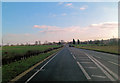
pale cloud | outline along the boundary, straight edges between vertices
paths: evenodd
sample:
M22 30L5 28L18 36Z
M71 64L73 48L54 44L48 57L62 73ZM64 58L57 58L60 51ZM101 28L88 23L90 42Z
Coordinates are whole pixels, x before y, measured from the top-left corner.
M22 34L7 34L3 36L4 43L23 43L30 42L28 43L33 42L33 44L36 40L40 40L42 42L47 41L45 40L50 41L57 41L62 40L69 41L73 39L73 38L78 39L82 40L80 41L87 40L102 39L112 38L114 35L114 37L118 37L118 25L117 27L118 23L116 22L102 22L104 23L92 24L90 26L84 27L77 26L61 27L56 26L40 25L35 25L33 26L35 30L37 27L38 31L38 32L34 34L28 34L30 33Z
M109 38L113 36L117 37L118 33L118 25L117 27L118 23L116 22L103 22L105 23L93 24L89 25L91 26L83 27L77 26L63 27L65 28L54 26L49 26L49 28L47 27L45 28L48 28L41 31L40 32L48 34L52 33L55 34L61 34L61 33L65 35L69 33L70 34L72 35L73 34L77 36L78 37L82 35L87 36L84 38L88 39L86 38L93 38L98 37L96 38L108 37Z
M59 2L58 5L60 5L64 4L64 2Z
M50 15L53 17L54 17L58 16L55 14Z
M40 32L51 32L49 33L53 32L56 33L63 31L61 32L73 32L74 33L78 32L82 32L86 33L84 32L89 31L94 30L92 31L97 30L105 30L112 29L110 30L115 29L119 28L118 27L118 23L116 22L103 22L105 23L93 24L89 25L91 26L85 27L75 26L67 27L63 27L65 28L55 26L41 25L42 26L37 25L38 27L39 28L44 30ZM34 26L35 26L35 25L34 24Z
M85 6L80 7L80 10L85 10L89 7L85 5Z
M57 15L50 12L49 15L51 17L56 17Z
M72 6L72 3L67 3L66 6Z
M37 28L44 29L56 28L56 26L50 26L44 25L38 26L40 25L34 25L33 28Z
M68 3L64 5L67 7L73 8L73 4L72 3Z
M63 13L60 15L65 16L67 15L67 13Z
M90 27L91 27L104 28L110 28L108 29L117 28L118 27L118 23L116 22L105 22L103 23L95 24L91 24Z
M23 34L26 36L30 36L32 34L27 33Z

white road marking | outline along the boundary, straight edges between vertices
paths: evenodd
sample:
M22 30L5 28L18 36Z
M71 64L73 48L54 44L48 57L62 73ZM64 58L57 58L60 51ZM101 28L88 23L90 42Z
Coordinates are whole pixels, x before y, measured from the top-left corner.
M89 58L87 57L79 57L77 58L84 59Z
M82 60L91 60L86 58L87 59L82 58L84 59L79 59Z
M93 69L97 69L97 67L84 67L86 68Z
M92 63L94 62L92 62L79 62L82 63L87 63L85 64L89 63L87 64Z
M87 79L90 80L91 78L82 66L77 60L78 67L79 66L80 67Z
M77 58L73 55L72 55L75 60Z
M63 50L60 51L55 55L47 62L36 72L28 79L25 83L29 82L38 72L42 70L42 68L44 68L50 61L56 57L56 55L57 55Z
M120 66L120 64L115 63L111 61L108 61L108 62L118 66Z
M115 79L105 70L91 57L93 56L91 56L86 53L84 54L89 57L101 70L111 81L115 81Z
M72 52L71 53L72 55Z
M93 57L92 58L97 62L104 68L117 79L118 79L118 75L113 72L100 62Z
M94 75L90 75L93 77L104 78L106 78L106 76Z
M100 59L101 59L101 57L95 56L96 57Z

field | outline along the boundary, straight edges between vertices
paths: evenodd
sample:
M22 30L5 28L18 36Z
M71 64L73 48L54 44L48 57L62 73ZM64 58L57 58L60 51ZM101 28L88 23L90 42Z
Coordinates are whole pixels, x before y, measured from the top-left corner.
M3 57L12 56L16 54L25 54L27 51L32 50L36 50L43 51L49 48L59 47L59 45L41 45L39 46L6 46L2 47L2 53Z
M2 73L3 77L2 75L3 80L2 78L3 83L5 83L9 81L15 77L19 74L23 72L38 62L41 61L52 54L58 51L60 49L55 49L57 50L53 50L49 52L41 54L37 56L33 56L29 58L22 60L14 62L9 64L3 65L2 70L3 70Z
M2 76L3 74L2 79L3 77L2 81L4 82L7 82L14 78L15 77L19 74L23 72L38 62L41 61L50 55L58 51L61 46L62 45L40 45L36 46L4 46L2 49L2 55L3 59L2 57L3 62L4 63L5 62L4 61L8 63L6 63L4 64L3 64L2 69ZM20 59L18 60L15 59L18 57L20 57ZM10 62L7 61L9 60L15 60ZM29 57L25 57L28 55L29 55Z
M45 53L52 50L56 48L59 48L61 46L59 45L39 45L37 46L4 46L2 49L2 56L3 64L9 64L9 63L17 61L23 59L28 58L28 57L37 55L41 53Z
M75 47L79 48L92 50L104 52L110 53L119 54L118 50L118 46L116 45L110 45L106 46L102 45L95 45L87 44L89 45L85 44L80 44L82 45L75 45Z

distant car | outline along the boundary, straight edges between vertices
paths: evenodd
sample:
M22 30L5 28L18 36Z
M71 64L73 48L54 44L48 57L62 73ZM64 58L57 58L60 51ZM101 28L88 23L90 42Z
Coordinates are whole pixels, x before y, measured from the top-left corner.
M69 45L69 47L75 47L73 45Z
M71 45L68 46L71 47Z

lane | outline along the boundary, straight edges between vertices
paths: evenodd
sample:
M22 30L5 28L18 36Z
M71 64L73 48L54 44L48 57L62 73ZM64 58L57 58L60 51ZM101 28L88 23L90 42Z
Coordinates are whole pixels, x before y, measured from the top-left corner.
M112 62L113 60L115 63L119 60L118 59L117 57L119 56L113 55L109 55L111 54L98 52L88 50L80 49L71 47L69 50L74 54L77 59L77 61L79 61L81 63L88 73L92 78L92 80L103 81L108 81L106 80L110 81L109 80L113 81L118 79L118 66L110 63L111 62L107 62L110 61Z
M37 68L34 69L38 70L40 71L33 72L35 73L30 76L24 76L26 77L28 78L25 80L24 80L24 77L20 80L19 79L19 83L21 81L22 83L23 79L24 81L27 83L37 82L42 81L87 81L87 79L82 71L76 62L76 61L73 57L71 53L68 49L68 47L66 47L56 55L55 54L54 58L50 59L49 63L48 61L41 66Z

